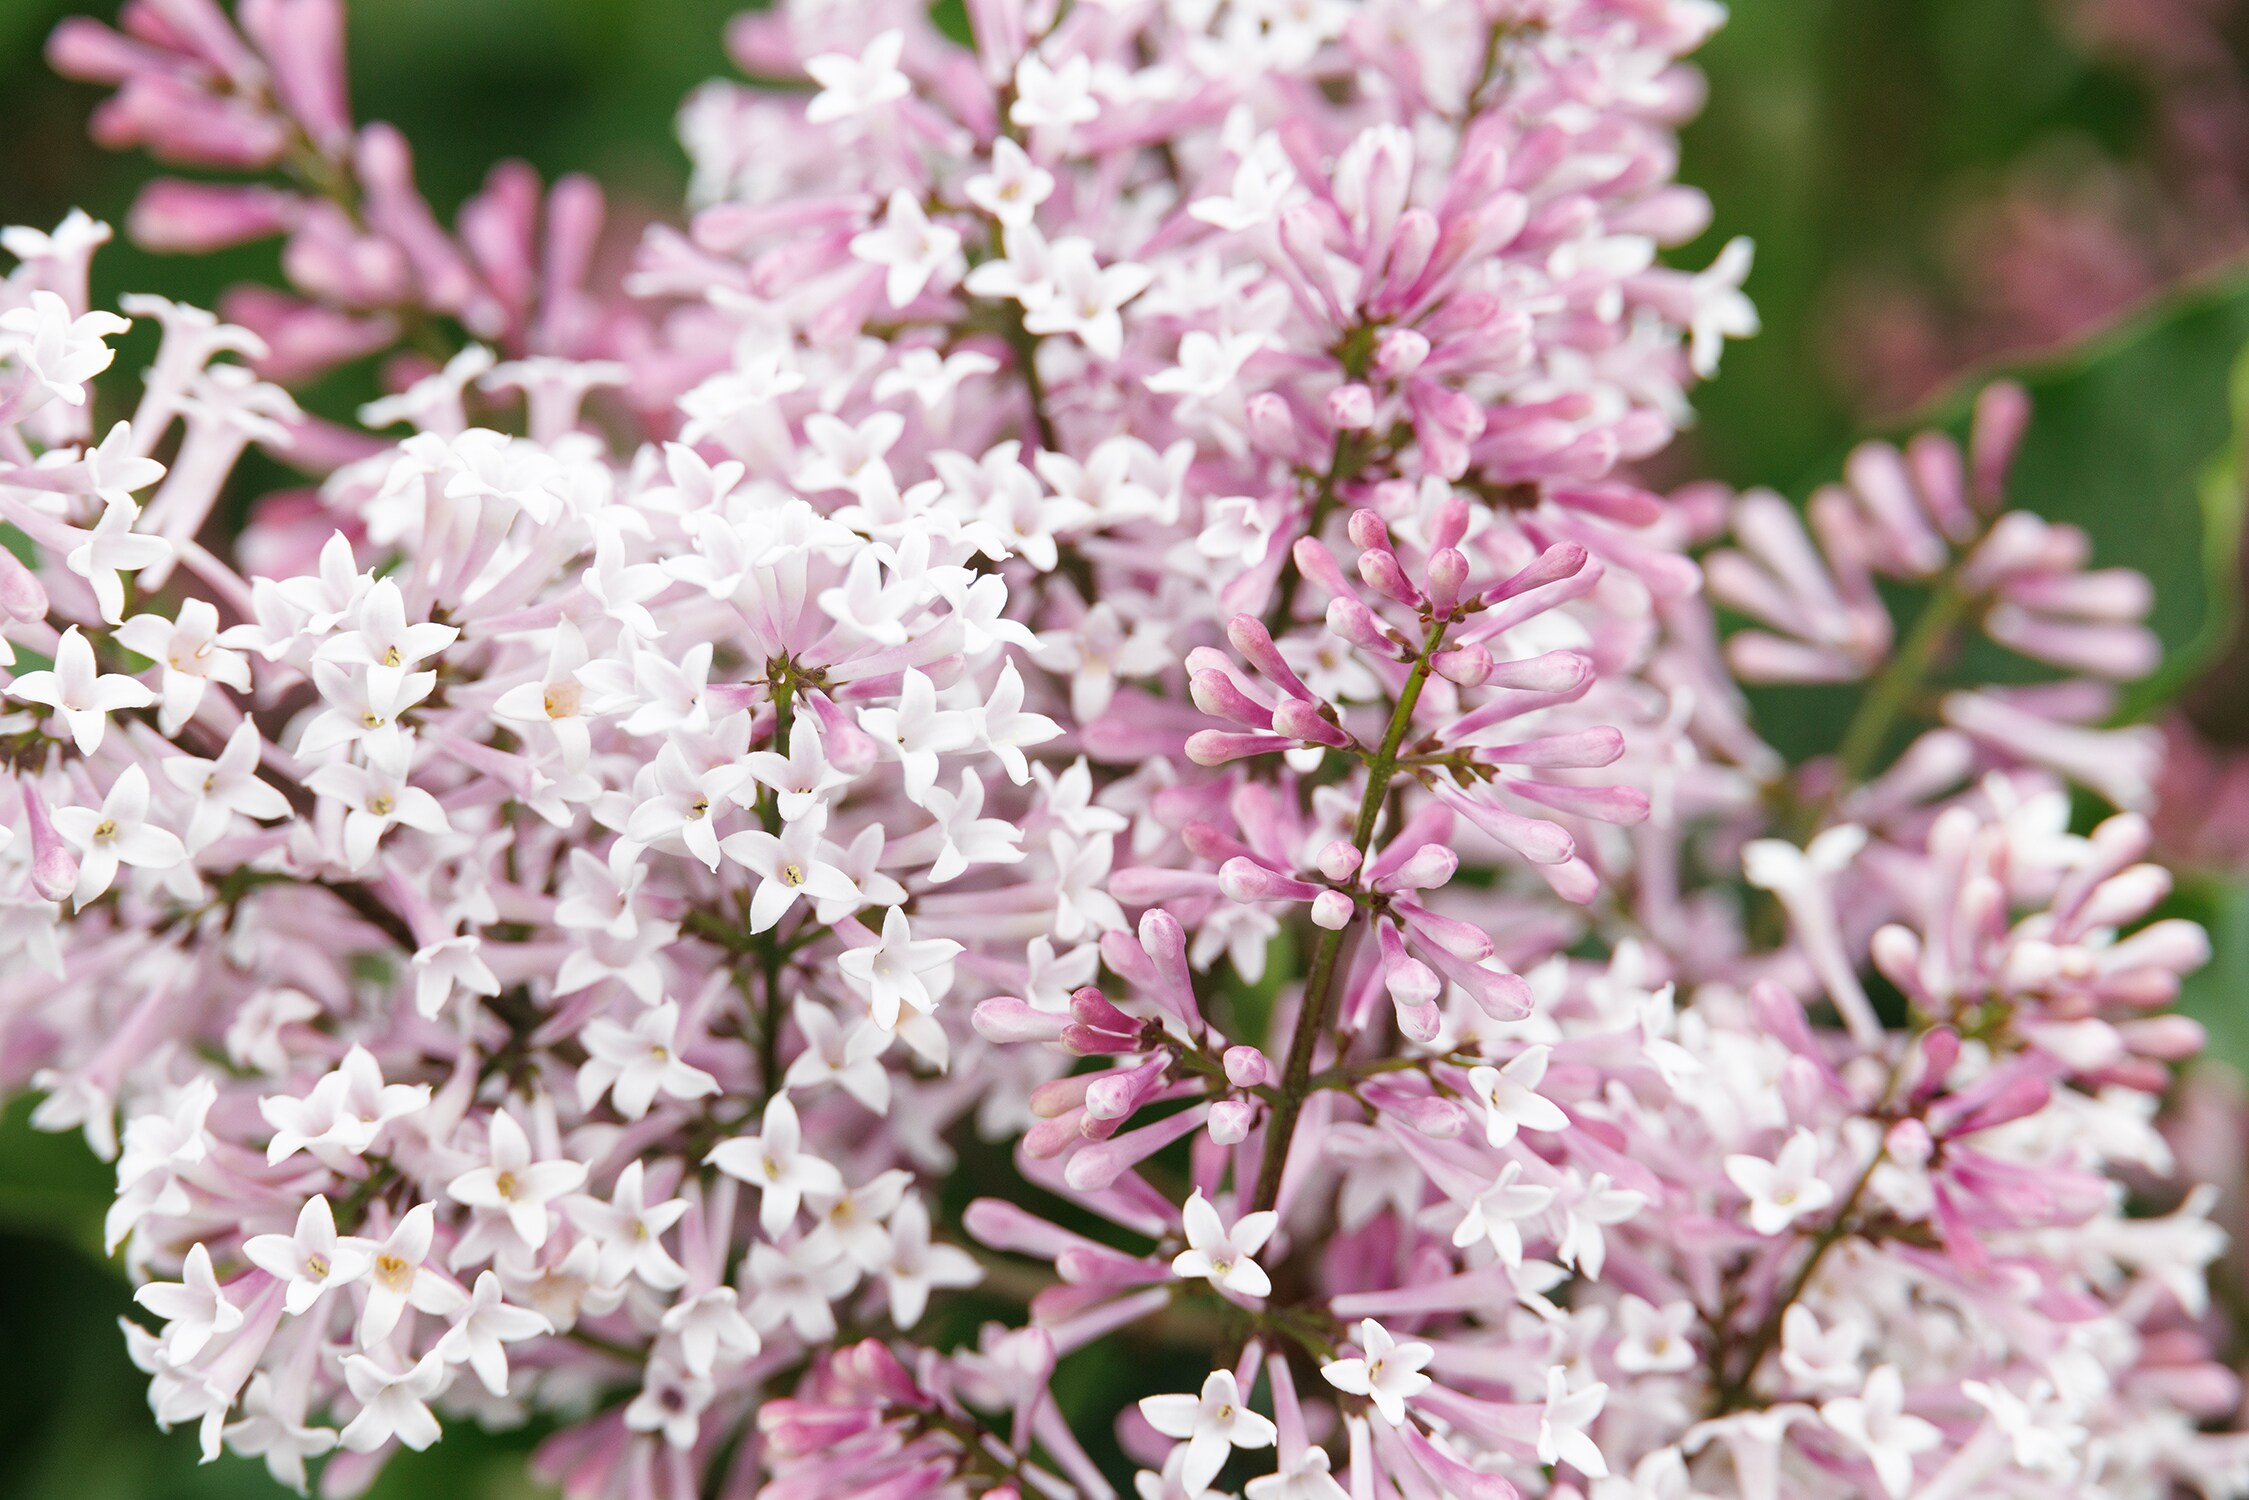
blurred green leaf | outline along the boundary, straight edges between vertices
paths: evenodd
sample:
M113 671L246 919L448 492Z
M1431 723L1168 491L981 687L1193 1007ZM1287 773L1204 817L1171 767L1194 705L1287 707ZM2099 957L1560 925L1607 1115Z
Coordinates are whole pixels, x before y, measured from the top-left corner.
M111 1170L91 1153L79 1133L52 1134L32 1129L28 1118L37 1100L27 1095L14 1100L0 1117L0 1228L53 1238L101 1262L101 1221L113 1197Z
M2203 969L2187 977L2179 999L2179 1009L2202 1023L2208 1032L2207 1058L2225 1063L2249 1075L2249 883L2214 879L2186 884L2170 904L2166 913L2200 921L2209 933L2213 959Z

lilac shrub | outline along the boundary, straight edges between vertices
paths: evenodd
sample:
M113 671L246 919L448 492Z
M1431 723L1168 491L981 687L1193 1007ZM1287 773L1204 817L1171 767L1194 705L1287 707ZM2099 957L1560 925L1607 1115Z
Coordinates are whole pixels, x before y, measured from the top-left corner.
M2144 580L2092 567L2083 535L2006 504L2022 395L1987 391L1970 437L1864 447L1811 504L1637 482L1752 312L1739 242L1698 273L1658 262L1709 219L1673 171L1708 0L1311 0L1303 5L971 2L964 45L902 0L782 4L733 28L743 70L793 89L707 85L682 114L696 204L605 283L599 190L502 166L447 228L415 188L405 142L350 115L334 0L129 0L117 28L72 20L52 40L59 68L113 86L95 133L210 174L150 184L128 226L145 244L191 252L279 235L288 288L239 288L219 316L141 296L122 311L162 329L129 420L93 420L123 318L87 301L99 223L13 231L0 315L1 660L0 1058L46 1130L76 1129L118 1172L106 1228L147 1316L124 1329L157 1420L341 1497L457 1422L548 1427L535 1466L573 1497L928 1497L1327 1500L2238 1493L2249 1473L2203 1278L2224 1244L2152 1118L2199 1029L2163 1008L2207 950L2144 855L2160 743L2106 723L2114 687L2155 665ZM1764 742L1741 683L1863 683L1836 752L1795 765ZM383 354L396 388L346 423L306 414L284 387ZM228 521L229 477L251 444L318 478ZM1112 1409L1057 1398L1073 1356L1134 1390ZM2037 667L1993 686L1964 673L1970 636Z

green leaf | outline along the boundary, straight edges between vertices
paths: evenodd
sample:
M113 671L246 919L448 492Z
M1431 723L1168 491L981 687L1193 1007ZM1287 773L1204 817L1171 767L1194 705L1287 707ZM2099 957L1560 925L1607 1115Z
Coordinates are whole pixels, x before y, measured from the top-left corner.
M0 1117L0 1229L50 1236L101 1261L101 1225L113 1196L111 1169L91 1154L78 1131L54 1134L33 1130L28 1121L37 1099L27 1094L16 1098Z
M2009 501L2052 520L2072 522L2090 534L2097 566L2132 566L2155 585L2155 608L2149 622L2165 645L2165 667L2127 696L2127 710L2140 717L2167 702L2226 646L2236 613L2235 566L2243 513L2241 416L2249 396L2249 284L2237 279L2188 293L2128 323L2062 363L2025 369L2018 375L2034 399L2036 413L2011 477Z
M2205 1058L2226 1063L2249 1074L2249 884L2228 880L2212 879L2184 883L2163 914L2198 920L2210 934L2212 962L2184 980L2177 1008L2205 1025L2208 1038Z

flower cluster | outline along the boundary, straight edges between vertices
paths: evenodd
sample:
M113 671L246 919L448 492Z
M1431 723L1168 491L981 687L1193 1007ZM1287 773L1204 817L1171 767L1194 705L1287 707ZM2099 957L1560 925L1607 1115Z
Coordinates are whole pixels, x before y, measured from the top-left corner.
M130 227L169 249L283 234L294 293L240 291L219 317L140 297L164 335L130 419L94 423L121 317L88 306L95 223L10 232L0 328L0 744L0 1056L45 1129L76 1129L118 1169L107 1233L141 1284L128 1339L158 1419L341 1497L454 1421L552 1423L537 1466L583 1500L1048 1497L1263 1500L2230 1492L2249 1476L2204 1315L2208 1199L2176 1187L2152 1110L2199 1032L2162 1008L2205 950L2144 855L2151 744L2096 727L2100 685L2151 666L2145 588L2003 498L2021 398L1991 393L1971 440L1863 450L1803 525L1782 500L1638 484L1728 338L1753 332L1743 244L1698 273L1658 263L1708 218L1671 168L1715 6L1696 0L968 7L965 43L901 0L784 4L735 24L736 60L796 94L710 84L684 112L697 209L647 237L618 289L587 290L596 200L503 168L448 232L413 188L402 142L346 110L336 0L130 0L119 24L59 30L57 64L118 88L95 122L104 140L267 179L153 185ZM1792 767L1760 738L1739 681L1870 681L1837 754ZM349 423L303 412L284 385L408 337L457 341ZM1931 694L1968 630L2084 678ZM236 460L255 442L320 480L215 524ZM1138 1389L1108 1410L1067 1402L1057 1370L1086 1351ZM1902 646L1878 583L1929 594ZM2071 783L2122 810L2074 826Z

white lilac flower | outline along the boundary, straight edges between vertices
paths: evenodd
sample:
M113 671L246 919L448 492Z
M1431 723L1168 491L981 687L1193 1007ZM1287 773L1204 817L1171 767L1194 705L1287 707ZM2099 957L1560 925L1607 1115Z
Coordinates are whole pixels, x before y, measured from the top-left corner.
M1273 1287L1269 1277L1253 1258L1270 1237L1279 1220L1271 1210L1243 1215L1228 1229L1215 1207L1198 1191L1191 1195L1183 1210L1187 1248L1174 1257L1171 1267L1175 1276L1206 1279L1215 1287L1256 1298L1270 1296Z
M1405 1422L1406 1402L1430 1388L1433 1380L1423 1372L1435 1353L1430 1345L1419 1341L1397 1341L1383 1326L1371 1318L1362 1320L1358 1330L1360 1356L1329 1361L1320 1366L1323 1379L1338 1390L1367 1398L1393 1427Z
M22 673L7 685L6 692L15 699L53 709L81 754L92 755L102 745L110 713L150 706L157 701L157 694L130 676L99 672L92 645L74 624L64 631L55 652L53 668Z
M775 1094L764 1109L761 1134L721 1141L705 1158L722 1171L756 1188L761 1194L760 1220L769 1236L779 1236L796 1217L806 1193L835 1194L842 1189L842 1177L833 1164L803 1149L800 1118L785 1092Z
M1272 1421L1248 1408L1243 1400L1233 1373L1213 1370L1198 1393L1149 1396L1138 1403L1142 1414L1157 1432L1184 1444L1183 1488L1189 1497L1204 1495L1234 1448L1259 1449L1274 1446L1276 1429Z

